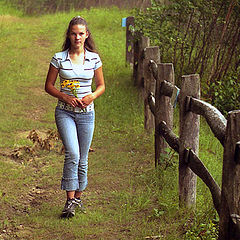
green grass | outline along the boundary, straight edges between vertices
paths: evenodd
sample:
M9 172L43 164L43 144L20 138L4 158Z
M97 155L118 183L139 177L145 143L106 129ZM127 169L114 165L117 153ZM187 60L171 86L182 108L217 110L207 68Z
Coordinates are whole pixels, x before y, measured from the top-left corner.
M183 239L186 231L196 231L194 227L199 223L207 223L209 219L215 219L215 213L209 191L202 181L198 180L197 206L195 213L178 207L178 162L177 155L173 153L172 161L156 170L154 166L154 136L145 133L143 122L143 104L139 97L138 91L133 86L131 67L125 65L125 30L121 26L121 18L130 15L128 11L115 8L83 10L38 17L23 16L20 12L3 5L0 3L0 17L0 53L0 75L2 82L0 104L1 115L0 122L0 238L9 239L136 239L143 239L148 236L161 236L161 239ZM89 185L83 199L89 212L85 215L80 214L68 221L59 220L59 216L65 200L65 193L59 190L64 156L59 153L61 146L59 141L51 151L38 149L34 152L24 153L20 158L12 158L11 154L20 147L34 145L26 136L31 130L36 129L42 133L56 129L54 121L54 107L57 101L44 92L44 84L50 60L56 51L60 51L64 33L70 19L78 14L87 19L102 59L107 91L96 102L96 128L93 141L93 148L97 151L89 155ZM222 163L222 147L210 132L209 128L202 118L200 137L200 157L220 184ZM175 131L178 132L178 109L175 109Z

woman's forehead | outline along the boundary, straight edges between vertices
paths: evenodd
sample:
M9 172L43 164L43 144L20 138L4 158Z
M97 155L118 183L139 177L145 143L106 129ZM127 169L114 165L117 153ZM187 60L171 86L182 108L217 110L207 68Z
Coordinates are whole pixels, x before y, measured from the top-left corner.
M74 25L71 27L71 31L74 32L85 32L86 30L86 26L85 25L77 24L78 25Z

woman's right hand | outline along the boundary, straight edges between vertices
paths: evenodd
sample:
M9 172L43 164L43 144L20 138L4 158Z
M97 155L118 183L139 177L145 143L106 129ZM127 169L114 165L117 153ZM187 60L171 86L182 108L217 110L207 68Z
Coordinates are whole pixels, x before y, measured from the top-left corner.
M64 94L64 96L62 98L64 102L72 106L73 107L79 106L78 105L77 98L70 96L66 94Z
M83 108L83 104L81 100L75 97L67 95L68 94L64 94L63 99L63 101L75 108L76 107L78 107Z
M70 96L62 92L61 92L57 89L54 87L58 74L58 69L54 67L54 66L50 64L48 73L45 84L45 91L51 95L59 99L72 106L73 107L79 107L83 109L84 108L82 100L72 96Z

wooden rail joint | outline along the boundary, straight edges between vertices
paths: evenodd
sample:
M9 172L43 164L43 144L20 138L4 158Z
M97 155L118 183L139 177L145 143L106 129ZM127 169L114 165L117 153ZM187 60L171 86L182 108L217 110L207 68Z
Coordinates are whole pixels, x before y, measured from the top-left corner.
M155 116L155 98L153 93L151 92L150 92L147 99L149 107L150 107L150 109L154 116Z
M149 60L149 69L153 76L156 81L158 78L158 68L157 63L153 60Z
M191 105L192 97L190 96L186 96L185 103L185 110L186 112L191 111Z
M236 224L240 223L240 216L237 214L232 214L230 215L232 220L234 224Z
M184 149L183 158L185 163L188 164L190 161L189 157L190 151L189 149L185 148Z
M203 116L206 120L211 129L215 136L221 143L224 147L226 129L227 121L220 111L216 108L210 104L202 100L194 98L195 97L190 96L186 96L185 99L184 105L184 109L185 113L190 112Z
M164 79L161 83L160 90L160 94L166 96L171 97L173 94L174 89L174 85L171 83L165 80Z

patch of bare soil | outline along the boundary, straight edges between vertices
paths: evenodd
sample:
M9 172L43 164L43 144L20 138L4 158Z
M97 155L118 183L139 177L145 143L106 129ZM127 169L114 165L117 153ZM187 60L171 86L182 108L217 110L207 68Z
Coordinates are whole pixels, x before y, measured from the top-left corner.
M5 190L1 188L0 195L1 199L0 210L3 213L4 219L0 219L0 221L4 221L2 225L0 225L0 240L10 240L14 239L18 240L32 240L33 233L36 229L32 226L21 224L14 222L13 216L21 216L32 213L28 211L33 208L36 209L40 208L42 204L55 195L59 195L60 190L54 190L57 188L45 189L37 184L38 179L34 179L34 181L23 184L22 188L18 190L17 201L8 201L8 191L11 191L7 185ZM41 171L41 167L45 167L45 164L39 157L40 152L44 150L47 151L56 151L61 153L62 146L57 131L46 131L46 132L35 130L31 131L25 131L18 134L18 138L27 138L32 141L32 145L28 145L11 149L0 149L0 156L4 156L3 161L9 161L19 165L27 168L28 174L34 176L37 172Z
M51 150L56 150L57 152L61 152L61 149L59 149L59 142L60 138L58 132L54 131L52 131L42 132L37 130L33 130L28 133L27 138L31 140L33 144L32 146L24 146L17 148L13 149L11 154L10 157L17 160L19 159L21 160L24 156L28 155L31 158L35 156L37 156L38 151L42 150L53 151Z

